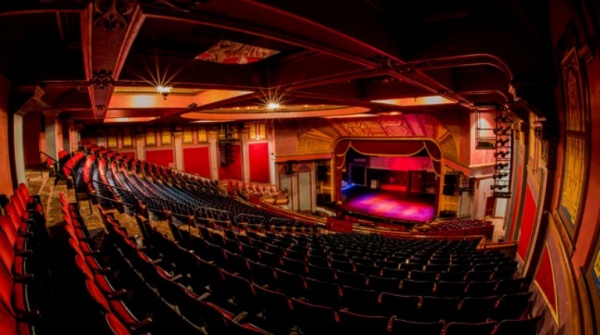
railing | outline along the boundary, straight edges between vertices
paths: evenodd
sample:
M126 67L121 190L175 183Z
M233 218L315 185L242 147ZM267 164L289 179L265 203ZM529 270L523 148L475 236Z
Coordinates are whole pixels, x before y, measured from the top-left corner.
M122 196L114 191L117 190L126 194L131 198L135 199L139 201L139 199L134 193L129 190L119 187L108 184L92 179L87 184L88 191L94 189L92 190L97 190L93 185L93 183L109 188L111 193L117 197L120 201L113 199L112 200L120 204L125 204L129 206L134 206L138 205L134 203L133 204L122 200ZM96 197L97 198L106 200L108 197L100 196L97 191L96 193L88 192L88 194ZM92 211L92 206L91 199L88 195L88 199L90 210L90 214ZM77 192L76 193L77 196Z
M39 151L40 161L40 174L43 179L43 168L42 155L49 159L55 164L57 165L57 166L54 172L58 171L60 168L60 162L51 156L46 153L42 151Z

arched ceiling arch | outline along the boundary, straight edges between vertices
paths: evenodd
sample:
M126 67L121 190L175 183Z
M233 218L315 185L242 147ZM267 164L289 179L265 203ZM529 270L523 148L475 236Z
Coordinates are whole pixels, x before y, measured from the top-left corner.
M437 143L442 152L442 157L456 162L458 158L458 146L456 140L450 130L435 117L428 114L403 114L397 115L361 118L331 119L315 119L298 130L297 155L312 155L333 152L338 141L342 139L380 138L403 139L428 139Z

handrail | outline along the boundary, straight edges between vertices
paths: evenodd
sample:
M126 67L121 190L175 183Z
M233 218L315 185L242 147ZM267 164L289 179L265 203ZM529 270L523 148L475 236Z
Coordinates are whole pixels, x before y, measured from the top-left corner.
M39 151L39 153L40 159L42 155L43 155L48 158L55 163L60 167L60 162L51 156L46 153L42 151ZM42 169L43 163L44 162L40 162L40 174L43 179L43 173ZM41 161L41 159L39 160Z
M87 192L89 196L93 196L100 199L105 200L109 202L125 205L131 206L135 206L135 204L128 203L123 201L120 199L118 200L102 196L96 193Z
M116 194L114 193L113 189L115 189L121 191L130 195L135 199L139 201L140 200L132 191L116 186L110 185L94 179L92 179L87 183L86 187L87 185L88 190L90 190L90 184L95 183L102 185L111 189L111 192L120 199L122 200L122 198ZM121 203L134 206L137 204L132 204L121 201ZM91 208L91 201L90 203L90 210ZM88 194L92 194L89 191ZM93 186L91 188L95 189ZM106 197L102 197L103 199Z
M179 208L186 209L188 212L187 216L188 215L194 215L196 210L192 207L188 205L183 203L179 203L171 200L153 196L145 196L144 195L145 199L137 199L144 202L148 202L148 200L154 200L158 201L160 204L168 204L172 205L173 208ZM164 208L154 208L154 210L161 210Z

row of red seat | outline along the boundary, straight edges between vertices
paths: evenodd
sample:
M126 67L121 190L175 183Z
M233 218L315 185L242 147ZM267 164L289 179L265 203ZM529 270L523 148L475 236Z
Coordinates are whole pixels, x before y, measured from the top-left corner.
M0 334L34 334L42 327L42 316L44 309L44 302L41 294L47 278L44 266L44 259L47 241L44 213L39 196L31 196L26 184L20 184L4 208L5 215L0 216Z
M106 323L100 325L106 327L105 332L119 335L127 335L133 332L139 333L152 321L149 317L141 320L131 313L124 301L118 298L126 295L126 291L115 287L108 275L109 269L98 259L99 251L95 246L82 218L77 203L68 203L67 198L61 193L60 198L63 215L64 227L68 235L68 242L74 255L74 261L79 271L89 299L83 303L81 307L88 306L91 315L87 315L92 320L104 319Z
M450 221L440 221L423 225L415 226L411 233L416 234L433 235L456 236L462 236L483 235L491 239L493 234L493 225L491 221L485 220L452 220Z

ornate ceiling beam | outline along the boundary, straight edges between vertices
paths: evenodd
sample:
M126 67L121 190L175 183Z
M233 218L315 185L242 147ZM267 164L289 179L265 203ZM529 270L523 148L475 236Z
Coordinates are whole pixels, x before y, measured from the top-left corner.
M102 119L106 113L106 109L114 87L114 82L118 77L137 32L143 20L140 8L133 0L96 0L88 4L87 8L82 13L82 41L86 78L91 84L88 89L94 116Z

